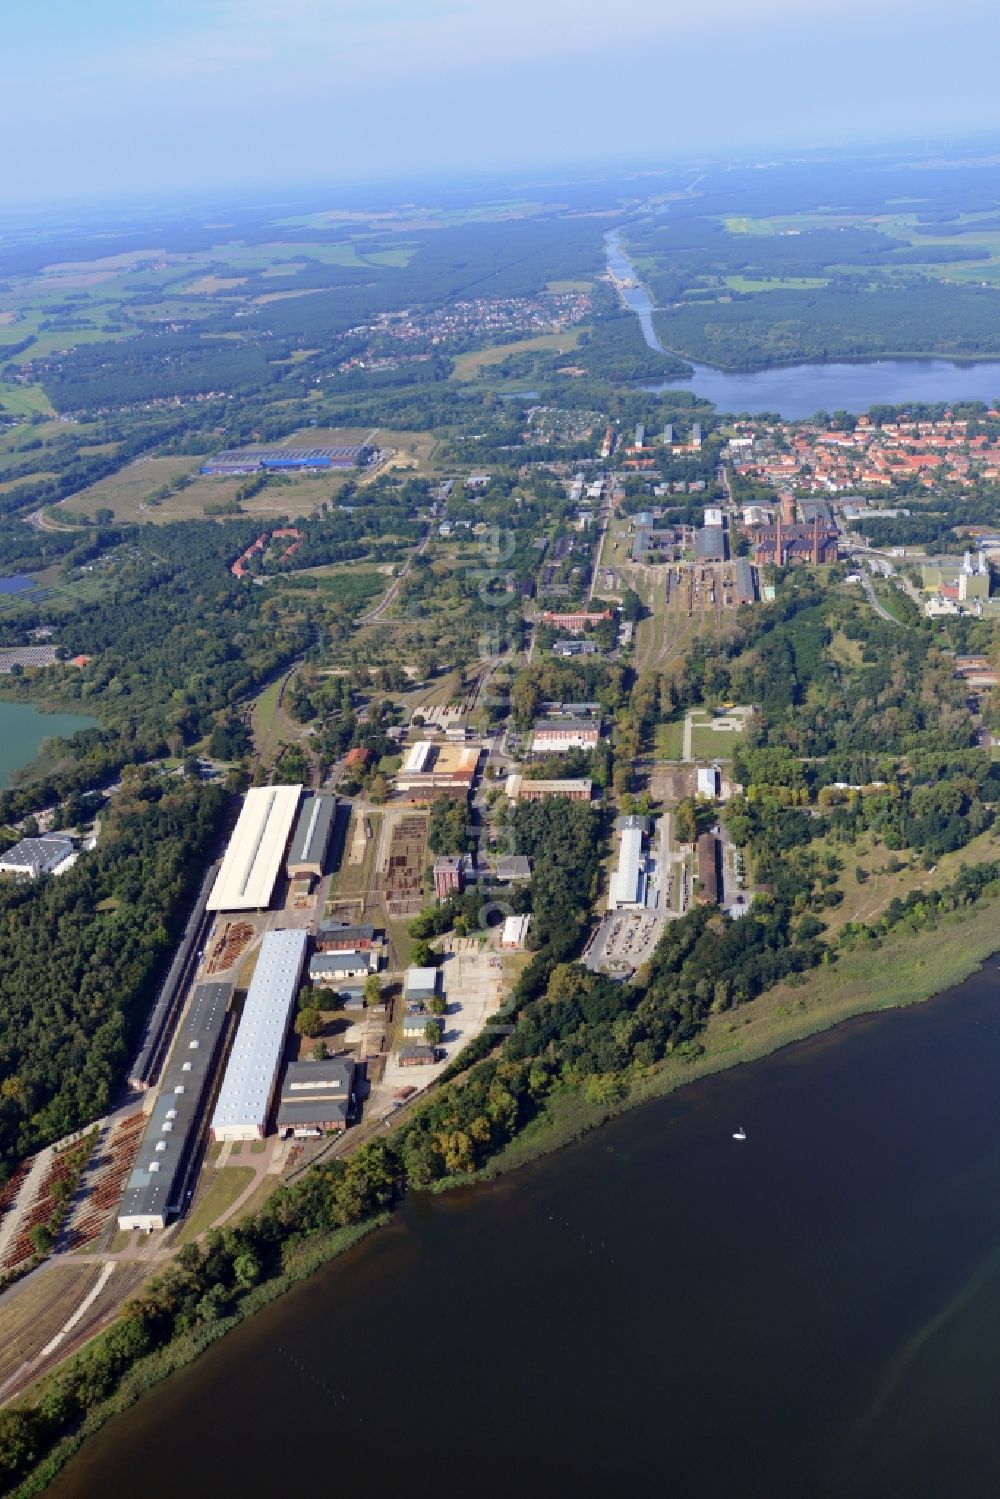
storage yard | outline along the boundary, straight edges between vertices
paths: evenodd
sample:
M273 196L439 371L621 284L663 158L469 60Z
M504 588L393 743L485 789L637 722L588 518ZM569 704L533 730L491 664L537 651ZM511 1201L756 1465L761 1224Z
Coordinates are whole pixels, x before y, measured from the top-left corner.
M364 1118L375 1128L436 1081L457 1051L479 1034L503 1001L505 972L528 961L523 950L502 953L501 936L453 938L439 945L426 994L407 993L392 930L378 913L405 918L423 908L428 818L426 810L358 808L356 826L364 830L364 863L354 867L344 853L345 886L360 872L366 884L357 901L330 892L337 797L277 785L247 791L221 860L207 869L173 959L153 1001L130 1072L131 1101L84 1137L72 1137L26 1161L0 1194L0 1272L23 1272L37 1261L37 1227L61 1220L54 1256L12 1293L10 1342L0 1359L0 1397L27 1382L100 1327L165 1253L232 1219L315 1154L325 1155ZM320 1010L320 1037L293 1034L293 1021L313 995L336 1008ZM377 973L382 997L365 1004L364 979ZM68 1179L76 1183L66 1209L59 1209ZM66 1278L71 1253L87 1257ZM443 757L468 764L479 751ZM524 921L507 945L523 946ZM30 1292L38 1277L45 1294Z

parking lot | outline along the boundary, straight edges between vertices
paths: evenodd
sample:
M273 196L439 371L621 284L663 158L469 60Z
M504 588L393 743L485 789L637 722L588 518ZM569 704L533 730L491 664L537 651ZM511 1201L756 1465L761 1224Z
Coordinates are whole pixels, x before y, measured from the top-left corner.
M607 973L616 977L627 977L650 957L663 932L666 920L666 912L658 910L622 910L605 915L584 956L584 964L590 971Z

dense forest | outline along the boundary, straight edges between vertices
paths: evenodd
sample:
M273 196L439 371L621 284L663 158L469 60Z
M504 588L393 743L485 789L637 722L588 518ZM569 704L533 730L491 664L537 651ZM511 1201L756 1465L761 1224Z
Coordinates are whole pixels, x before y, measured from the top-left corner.
M140 773L121 793L111 814L104 818L99 844L62 876L28 884L0 883L0 943L4 956L3 1004L0 1010L0 1176L6 1177L20 1158L101 1115L113 1101L132 1044L155 997L156 982L180 929L185 903L195 892L221 824L227 801L217 788L163 781Z
M922 352L943 355L995 355L1000 353L1000 294L993 288L954 286L925 280L896 288L871 288L855 284L833 285L817 290L776 290L719 301L686 303L654 315L655 330L666 347L688 357L732 369L840 358L860 358Z

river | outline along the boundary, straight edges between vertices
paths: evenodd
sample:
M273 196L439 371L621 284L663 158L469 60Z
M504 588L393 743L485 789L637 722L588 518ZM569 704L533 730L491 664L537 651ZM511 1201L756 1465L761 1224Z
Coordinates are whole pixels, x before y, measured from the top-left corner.
M819 410L863 413L873 405L966 400L980 400L990 404L1000 399L1000 361L956 362L935 358L805 364L745 372L730 372L692 361L693 378L676 377L641 388L656 393L668 390L689 390L715 404L720 411L739 413L775 412L789 420L808 418ZM636 278L635 271L622 250L617 230L605 236L608 266L620 281L631 278L636 285L621 288L623 300L638 316L648 347L664 352L653 327L653 304L646 289Z
M126 1491L166 1499L180 1492L270 1496L290 1489L309 1498L340 1490L436 1496L623 1493L691 1499L946 1499L994 1499L1000 1491L1000 1190L1000 976L996 961L929 1005L867 1018L628 1114L583 1141L492 1186L409 1201L391 1225L243 1326L92 1439L49 1491L53 1499L99 1499Z
M69 736L81 729L96 726L97 719L63 712L46 713L30 703L0 701L0 790L10 787L13 773L34 760L46 737Z

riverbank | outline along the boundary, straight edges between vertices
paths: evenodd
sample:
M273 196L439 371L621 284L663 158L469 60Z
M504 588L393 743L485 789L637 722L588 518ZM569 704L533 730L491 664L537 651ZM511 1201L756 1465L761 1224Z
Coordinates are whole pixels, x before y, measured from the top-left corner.
M703 375L751 376L773 372L777 374L803 369L820 372L827 368L845 368L856 367L861 370L882 365L935 362L957 367L989 366L1000 377L1000 353L947 353L937 350L905 350L861 353L837 352L822 356L806 357L800 354L783 359L771 359L747 363L708 362L704 356L664 344L657 328L657 320L665 317L668 310L654 306L651 313L659 350L691 365L692 378Z
M758 1060L786 1047L824 1035L847 1022L882 1011L926 1002L969 977L1000 949L1000 898L949 914L935 928L916 934L908 931L886 938L880 945L843 952L834 963L810 971L797 982L784 982L739 1010L711 1016L699 1038L700 1052L690 1059L674 1055L632 1084L628 1092L618 1099L587 1100L582 1090L565 1088L554 1095L547 1113L527 1127L478 1176L493 1179L574 1142L611 1118L722 1071Z
M63 1439L12 1492L13 1499L28 1499L42 1493L87 1439L115 1415L130 1408L153 1387L195 1361L204 1352L239 1325L319 1270L325 1263L347 1252L389 1219L386 1213L367 1221L303 1243L286 1273L251 1290L232 1315L196 1328L147 1357L128 1374L116 1391L88 1413L77 1431ZM42 1389L53 1376L49 1375L42 1383Z
M602 1086L601 1096L589 1096L585 1086L555 1090L545 1112L479 1173L438 1183L435 1192L468 1187L508 1174L583 1137L611 1119L711 1075L764 1058L785 1047L818 1038L853 1018L923 1002L967 978L998 950L999 898L946 915L936 928L915 934L906 931L842 954L837 962L808 972L798 981L786 982L741 1009L712 1016L697 1041L698 1053L676 1054L662 1064L615 1089ZM389 1219L388 1215L302 1244L290 1270L250 1292L232 1315L182 1336L136 1366L117 1391L88 1414L79 1431L66 1438L14 1492L22 1499L40 1493L89 1435L167 1376L193 1362L205 1349Z

